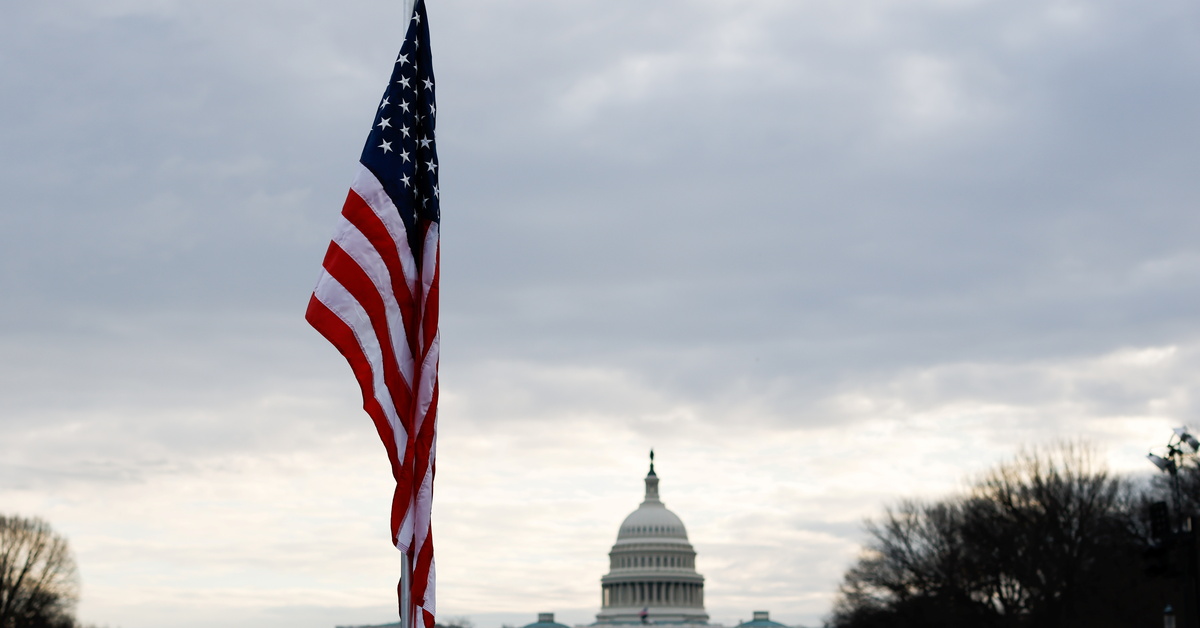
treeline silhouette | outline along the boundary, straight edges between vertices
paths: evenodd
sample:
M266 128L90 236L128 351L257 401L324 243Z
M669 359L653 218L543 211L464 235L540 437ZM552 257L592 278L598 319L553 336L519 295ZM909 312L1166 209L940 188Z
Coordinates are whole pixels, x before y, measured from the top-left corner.
M76 628L74 610L80 594L77 569L66 539L54 532L46 522L40 519L0 515L0 628Z
M1170 500L1170 485L1162 478L1140 480L1109 473L1086 445L1063 444L1048 448L1028 450L970 482L964 492L933 501L903 500L866 525L870 537L860 557L845 575L826 628L1044 628L1162 626L1165 605L1191 617L1180 617L1179 626L1194 625L1195 582L1188 575L1194 567L1195 546L1192 532L1172 533L1159 505L1159 521L1151 525L1149 504ZM1185 512L1193 512L1200 495L1200 474L1194 464L1179 470Z

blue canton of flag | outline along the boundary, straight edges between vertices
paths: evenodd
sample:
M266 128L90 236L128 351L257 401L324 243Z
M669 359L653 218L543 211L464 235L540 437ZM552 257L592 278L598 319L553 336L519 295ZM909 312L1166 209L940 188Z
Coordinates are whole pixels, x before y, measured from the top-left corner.
M407 228L410 244L418 265L422 258L420 230L414 227L421 219L440 223L438 163L435 145L436 108L433 73L424 0L417 0L407 33L395 63L390 82L379 105L375 121L360 158L361 163L373 172L395 204Z

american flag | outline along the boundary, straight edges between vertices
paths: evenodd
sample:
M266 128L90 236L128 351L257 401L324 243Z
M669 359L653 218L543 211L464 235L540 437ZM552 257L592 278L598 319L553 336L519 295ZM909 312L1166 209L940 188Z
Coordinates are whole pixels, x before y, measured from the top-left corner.
M434 129L436 112L434 86L424 0L414 1L405 37L360 159L360 167L345 202L336 232L323 261L323 269L308 305L306 319L346 357L361 388L364 408L373 421L386 449L396 482L391 514L391 530L393 545L410 557L413 626L432 628L434 621L434 562L430 522L434 468L438 390L439 337L438 324L440 194Z

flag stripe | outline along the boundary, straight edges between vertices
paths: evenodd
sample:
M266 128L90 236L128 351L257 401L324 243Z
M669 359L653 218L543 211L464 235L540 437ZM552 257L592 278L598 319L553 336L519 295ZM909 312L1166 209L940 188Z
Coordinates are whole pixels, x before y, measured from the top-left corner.
M400 453L397 448L393 423L384 407L375 396L374 373L353 329L349 325L314 294L310 299L305 319L344 355L350 366L360 386L362 392L364 409L373 420L394 469L399 469Z
M413 580L413 598L422 601L421 608L428 612L427 619L435 613L433 545L431 523L431 512L436 444L437 404L439 389L437 373L440 359L440 333L437 326L423 328L423 343L424 353L421 365L422 376L417 385L416 430L416 442L413 448L414 456L415 481L417 488L414 512L417 554L414 561ZM440 248L439 224L431 223L426 233L424 250L426 258L423 265L423 321L439 320Z
M433 569L433 550L430 511L419 507L415 511L416 546L422 548L414 562L414 597L426 600L426 608L433 609L432 589L427 584ZM420 472L416 501L418 505L432 502L434 471L434 455L436 440L436 416L426 416L424 422L425 428L419 431L415 448L417 460L416 467ZM436 382L433 389L431 407L436 411L438 388Z
M415 299L401 257L397 251L390 230L379 216L353 189L349 194L343 210L345 221L354 227L359 236L345 236L365 239L369 245L359 241L354 244L344 242L342 247L353 254L360 247L366 249L372 257L377 257L386 270L387 280L383 279L381 270L377 269L371 275L382 296L397 309L388 313L397 321L388 320L390 325L397 325L404 332L393 336L394 341L404 341L395 345L401 370L410 389L415 365L414 354L416 326L410 322L415 319Z
M336 238L329 248L323 265L325 269L338 283L342 285L369 317L372 328L381 345L393 349L381 351L383 378L397 409L405 409L412 405L411 388L400 370L395 350L396 344L407 348L407 344L403 339L404 331L395 302L388 291L379 291L377 282L365 268L371 268L371 248L352 248L353 254L347 252ZM344 240L353 247L355 237L343 236ZM393 339L398 335L402 338L397 344ZM372 267L375 272L381 269Z
M432 223L426 233L424 250L425 256L423 267L422 321L437 321L439 313L440 255L440 230L438 224ZM425 335L422 344L423 349L429 347L438 329L437 325L424 327Z
M408 408L396 408L388 391L383 376L381 347L366 312L341 284L327 273L323 273L313 294L334 316L350 329L356 347L351 347L349 342L333 343L348 360L361 356L366 370L362 372L369 377L366 381L371 388L364 388L364 395L370 394L380 406L391 429L398 436L394 440L401 458L405 457L408 439L407 430L401 420L399 412L407 412ZM315 326L320 332L325 333L324 329Z
M385 358L371 318L356 298L330 274L324 273L319 281L312 300L324 306L334 321L321 317L309 318L310 324L324 335L348 359L363 391L364 407L376 422L377 431L388 450L389 460L393 462L393 475L399 486L412 486L412 465L404 462L411 459L413 454L410 444L411 421L402 421L397 412L411 413L411 404L397 408L394 404L395 393L388 389L384 365ZM413 502L406 492L394 495L391 516L392 539L394 544L399 544L400 531L411 516ZM378 419L366 405L367 395L380 410ZM346 328L348 335L338 329L337 322ZM387 428L380 428L380 418ZM405 551L410 543L403 542Z
M393 239L390 248L394 250L402 268L402 275L406 288L398 291L410 295L416 295L418 290L416 261L408 244L407 229L393 200L389 197L376 176L367 168L361 165L351 188L375 215Z

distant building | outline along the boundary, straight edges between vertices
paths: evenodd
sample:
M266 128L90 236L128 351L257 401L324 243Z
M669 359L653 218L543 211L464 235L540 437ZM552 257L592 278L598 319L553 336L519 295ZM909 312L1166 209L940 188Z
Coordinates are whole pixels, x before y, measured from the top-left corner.
M617 539L610 552L610 570L602 579L602 605L595 626L640 624L707 625L709 617L704 608L704 577L695 571L696 553L688 540L684 524L676 514L667 509L659 497L659 478L655 474L652 451L650 469L645 479L645 497L639 508L627 516L620 526Z
M526 625L522 628L570 628L563 624L555 622L554 617L554 613L539 613L537 621Z
M752 620L748 622L743 622L738 624L737 628L790 628L783 624L770 620L768 611L754 611Z

